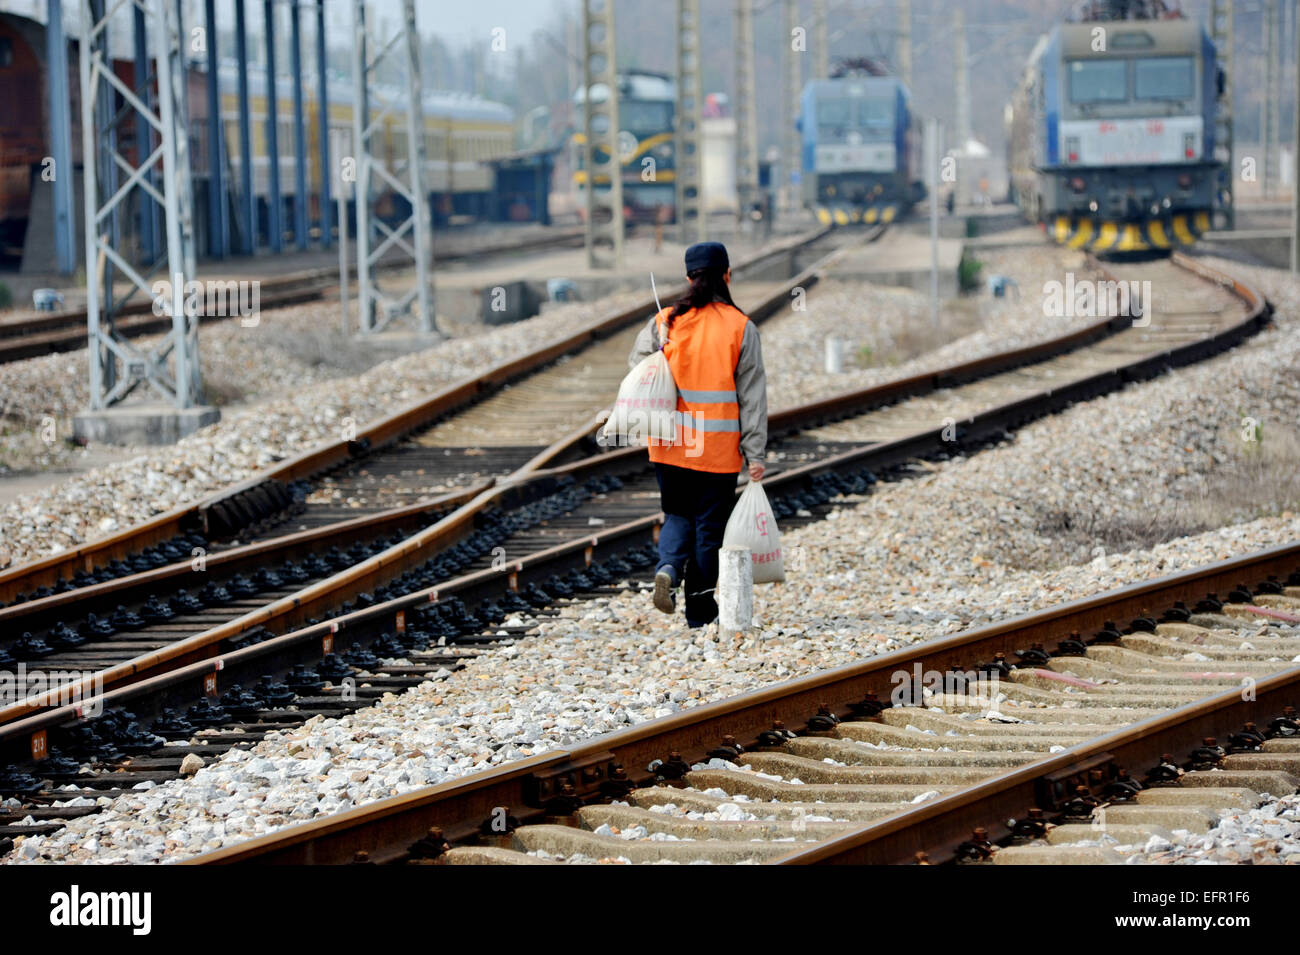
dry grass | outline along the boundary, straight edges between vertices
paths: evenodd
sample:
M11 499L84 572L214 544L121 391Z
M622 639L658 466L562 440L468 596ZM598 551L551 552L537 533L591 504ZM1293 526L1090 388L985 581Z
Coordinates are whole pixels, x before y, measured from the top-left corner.
M1296 431L1274 428L1260 432L1257 441L1243 441L1236 431L1221 441L1229 460L1196 477L1191 487L1158 503L1137 502L1110 512L1045 514L1036 529L1057 544L1055 566L1088 562L1103 548L1106 554L1146 548L1182 537L1285 512L1300 510L1300 435Z
M957 299L946 301L940 311L939 326L931 325L927 318L908 320L890 334L882 332L874 345L863 345L852 355L845 355L847 366L862 369L878 367L892 367L937 349L987 326L990 320L978 301L967 299Z

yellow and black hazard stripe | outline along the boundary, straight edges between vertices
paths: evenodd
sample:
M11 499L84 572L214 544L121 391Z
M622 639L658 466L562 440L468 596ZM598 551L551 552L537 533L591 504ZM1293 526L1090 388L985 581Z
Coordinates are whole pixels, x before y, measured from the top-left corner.
M851 224L860 224L873 225L877 223L888 224L894 221L900 213L901 207L897 202L885 205L874 204L869 206L825 205L817 204L812 206L813 213L819 223L825 226L835 225L844 226Z
M1097 219L1088 217L1073 219L1067 216L1059 216L1051 222L1048 231L1054 241L1069 248L1101 252L1121 252L1171 249L1178 246L1192 246L1210 227L1210 215L1204 210L1176 214L1137 222Z

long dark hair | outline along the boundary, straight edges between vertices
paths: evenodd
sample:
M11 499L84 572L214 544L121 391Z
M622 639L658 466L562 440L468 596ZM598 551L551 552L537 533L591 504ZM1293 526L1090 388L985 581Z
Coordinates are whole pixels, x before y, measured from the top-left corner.
M720 268L703 268L688 272L689 287L684 296L677 301L665 321L665 333L669 332L676 317L714 302L719 301L735 307L729 291L729 287L724 277L727 270Z

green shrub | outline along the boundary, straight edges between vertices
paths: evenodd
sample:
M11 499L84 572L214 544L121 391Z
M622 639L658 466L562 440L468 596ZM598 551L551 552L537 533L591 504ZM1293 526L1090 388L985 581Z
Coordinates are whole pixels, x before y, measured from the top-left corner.
M959 284L962 291L969 291L975 289L980 285L980 274L983 266L974 257L964 254L959 264Z

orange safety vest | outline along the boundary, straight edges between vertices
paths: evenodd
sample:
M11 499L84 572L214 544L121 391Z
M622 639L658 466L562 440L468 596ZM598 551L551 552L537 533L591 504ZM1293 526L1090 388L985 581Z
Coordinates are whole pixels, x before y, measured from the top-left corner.
M740 421L735 376L748 317L734 307L718 301L699 309L693 309L674 319L663 350L678 390L677 416L678 441L671 445L649 445L650 461L713 473L738 473L742 468ZM664 324L672 308L664 308L655 318L660 342L664 341Z

